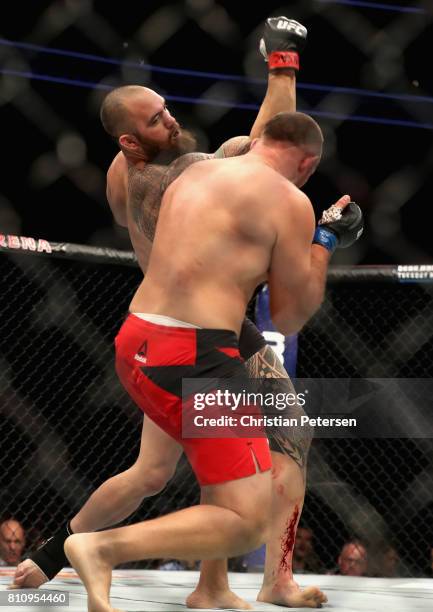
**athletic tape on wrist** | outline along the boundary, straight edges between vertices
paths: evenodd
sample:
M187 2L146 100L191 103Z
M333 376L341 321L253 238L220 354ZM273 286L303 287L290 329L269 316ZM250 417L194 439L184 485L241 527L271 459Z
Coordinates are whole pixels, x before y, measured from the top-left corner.
M323 227L318 226L315 231L313 239L313 243L322 246L332 253L334 252L338 245L338 239L336 235L332 232Z
M64 542L73 533L70 528L69 521L63 525L55 535L47 540L33 553L29 557L33 563L37 565L41 572L50 580L66 566L68 562L64 552Z
M297 52L287 51L274 51L269 54L268 61L268 67L270 70L274 69L283 68L291 68L295 70L299 70L299 55Z

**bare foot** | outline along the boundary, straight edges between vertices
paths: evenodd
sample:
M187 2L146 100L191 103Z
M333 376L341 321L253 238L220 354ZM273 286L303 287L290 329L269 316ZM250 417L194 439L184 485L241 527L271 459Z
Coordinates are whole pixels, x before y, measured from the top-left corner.
M312 586L306 588L302 590L294 580L283 585L276 585L267 587L263 586L257 598L258 601L297 608L320 608L323 604L327 602L327 597L318 587Z
M253 607L238 596L229 589L225 589L220 591L216 591L212 593L203 589L196 589L186 598L186 604L188 608L206 608L235 609L249 610Z
M64 546L65 554L79 575L86 588L88 596L88 612L122 612L114 610L110 605L109 600L109 594L111 583L112 571L112 567L103 556L98 541L98 534L87 533L85 534L75 534L67 538Z
M17 566L12 584L8 586L8 589L36 588L49 581L48 577L45 574L39 567L39 566L30 559L26 559Z

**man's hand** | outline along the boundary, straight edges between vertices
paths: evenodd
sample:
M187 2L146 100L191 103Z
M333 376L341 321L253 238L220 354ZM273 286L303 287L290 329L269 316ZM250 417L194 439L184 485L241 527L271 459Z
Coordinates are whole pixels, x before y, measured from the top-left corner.
M268 18L265 23L263 37L260 41L260 51L268 63L269 70L288 68L299 71L299 55L306 43L307 33L307 29L297 21L281 16Z
M361 210L358 205L350 200L350 196L346 195L341 198L332 206L328 209L324 211L317 228L313 239L313 243L322 246L332 253L337 248L346 248L352 245L361 235L363 231L363 215Z
M30 559L26 559L19 564L16 569L12 584L7 587L9 589L38 588L49 580L45 573L41 570L39 566Z

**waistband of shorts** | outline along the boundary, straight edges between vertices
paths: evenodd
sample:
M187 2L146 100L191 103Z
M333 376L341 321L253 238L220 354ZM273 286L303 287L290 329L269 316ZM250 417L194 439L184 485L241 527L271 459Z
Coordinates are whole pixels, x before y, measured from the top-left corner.
M130 313L135 317L137 317L148 322L169 327L176 327L194 329L200 329L200 327L196 325L167 316L163 315L147 313Z
M154 331L156 333L167 335L183 335L185 336L195 334L199 337L203 338L207 336L220 339L230 340L237 345L239 340L235 331L221 328L178 327L169 325L163 325L148 321L142 318L137 316L133 313L128 313L124 323L129 326L131 325L139 329L145 329Z

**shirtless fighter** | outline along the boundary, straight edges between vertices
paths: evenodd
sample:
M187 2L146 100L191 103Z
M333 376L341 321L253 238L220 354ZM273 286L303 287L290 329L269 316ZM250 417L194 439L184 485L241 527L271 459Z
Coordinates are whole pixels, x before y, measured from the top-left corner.
M167 166L168 160L194 148L195 144L193 137L181 129L166 107L164 99L153 91L142 87L127 87L111 92L104 102L101 114L105 129L117 139L122 150L116 157L109 170L107 180L107 196L117 222L128 227L132 242L143 272L146 271L163 189L188 165L199 159L213 156L192 153ZM316 607L324 596L314 587L301 591L294 581L291 570L291 551L283 556L281 545L289 524L294 534L301 513L305 489L305 468L311 433L306 427L300 432L273 432L271 440L273 451L274 505L274 519L271 536L268 542L264 583L260 596L264 600L288 605ZM74 533L104 528L123 520L139 506L143 498L155 494L163 488L172 475L181 451L161 457L155 447L160 448L159 431L145 415L140 454L135 464L128 470L104 483L91 497L80 512L72 519L69 529ZM295 72L298 66L298 53L305 41L306 31L299 23L280 17L267 20L261 50L269 56L269 78L266 96L250 135L229 140L216 152L215 157L237 155L248 150L251 139L257 136L268 118L280 110L295 110ZM69 532L65 525L47 545L19 566L14 581L17 586L38 586L54 576L64 565L63 542ZM228 588L225 562L203 562L201 579L198 588L187 600L190 607L240 607L242 603ZM250 322L246 320L241 337L241 350L251 377L279 377L286 391L290 383L284 368Z
M340 244L349 247L362 233L362 213L347 195L326 214L329 221L314 231L314 216L310 201L299 189L314 171L321 156L323 137L316 122L303 113L280 113L265 124L262 137L254 141L250 151L245 155L223 160L207 160L193 164L165 191L146 275L130 304L130 314L116 338L116 371L129 394L140 407L168 436L164 449L183 447L201 487L201 504L154 520L103 532L71 535L65 542L65 552L87 587L89 612L110 612L109 595L112 567L125 562L156 557L215 559L243 553L255 547L266 535L270 497L270 452L265 438L186 438L182 436L182 377L223 378L229 376L248 378L238 347L238 340L247 304L258 284L269 283L271 316L278 330L285 334L296 333L319 307L323 298L328 263L332 252ZM147 361L138 358L144 345Z

